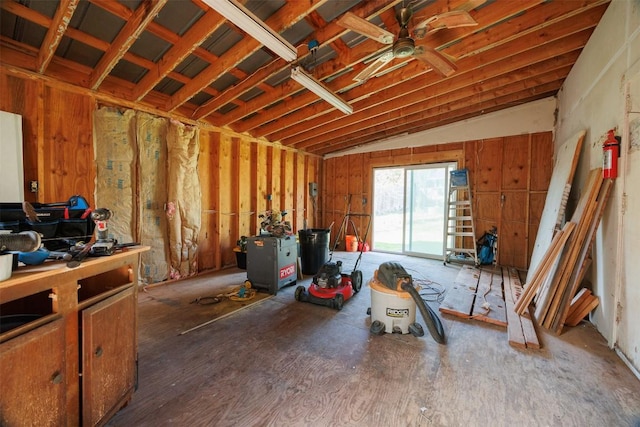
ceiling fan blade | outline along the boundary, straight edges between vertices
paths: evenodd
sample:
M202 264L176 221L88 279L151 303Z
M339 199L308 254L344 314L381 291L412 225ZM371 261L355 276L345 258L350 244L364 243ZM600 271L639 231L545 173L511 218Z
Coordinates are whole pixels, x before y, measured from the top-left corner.
M465 10L456 10L433 16L421 22L414 27L414 37L418 39L424 38L428 34L432 33L441 29L450 28L454 28L472 26L478 25L474 18Z
M372 62L364 69L360 73L354 77L354 81L362 82L365 81L389 63L393 58L393 52L390 50L385 52Z
M394 34L350 12L346 12L336 21L338 25L384 44L392 44L394 39Z
M457 71L457 66L448 57L434 49L428 48L421 45L414 53L414 57L429 65L434 71L443 77L448 77Z

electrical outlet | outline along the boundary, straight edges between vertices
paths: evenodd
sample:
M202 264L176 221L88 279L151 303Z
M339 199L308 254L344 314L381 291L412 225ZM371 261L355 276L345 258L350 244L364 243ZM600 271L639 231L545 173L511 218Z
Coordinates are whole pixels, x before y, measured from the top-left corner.
M30 181L29 184L29 188L32 193L37 193L39 185L38 186L38 181Z
M318 184L315 182L309 182L309 193L310 197L317 197L318 193Z

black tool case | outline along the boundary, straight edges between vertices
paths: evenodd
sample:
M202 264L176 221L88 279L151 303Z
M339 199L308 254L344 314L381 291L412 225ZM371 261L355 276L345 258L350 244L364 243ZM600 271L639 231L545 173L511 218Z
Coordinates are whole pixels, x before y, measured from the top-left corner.
M90 240L95 226L90 216L91 208L84 197L76 195L65 202L43 204L41 203L31 203L38 220L29 219L22 203L0 203L0 230L9 230L13 232L32 230L41 234L44 246L50 250L57 250L66 248L80 241L86 242Z

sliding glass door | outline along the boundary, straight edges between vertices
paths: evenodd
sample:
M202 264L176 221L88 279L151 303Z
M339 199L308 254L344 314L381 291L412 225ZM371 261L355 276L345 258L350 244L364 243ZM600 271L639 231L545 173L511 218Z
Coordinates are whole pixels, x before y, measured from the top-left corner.
M443 258L445 247L445 213L448 191L448 183L449 171L457 168L455 163L436 164L406 167L386 168L374 169L374 202L372 243L374 250L400 253L437 258Z

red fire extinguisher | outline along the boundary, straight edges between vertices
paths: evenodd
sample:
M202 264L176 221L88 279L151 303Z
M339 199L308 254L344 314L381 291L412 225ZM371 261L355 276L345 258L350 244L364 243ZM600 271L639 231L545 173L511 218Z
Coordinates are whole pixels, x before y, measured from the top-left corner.
M603 179L616 179L618 173L617 168L620 145L620 139L614 135L614 129L608 131L608 135L606 140L603 145Z

